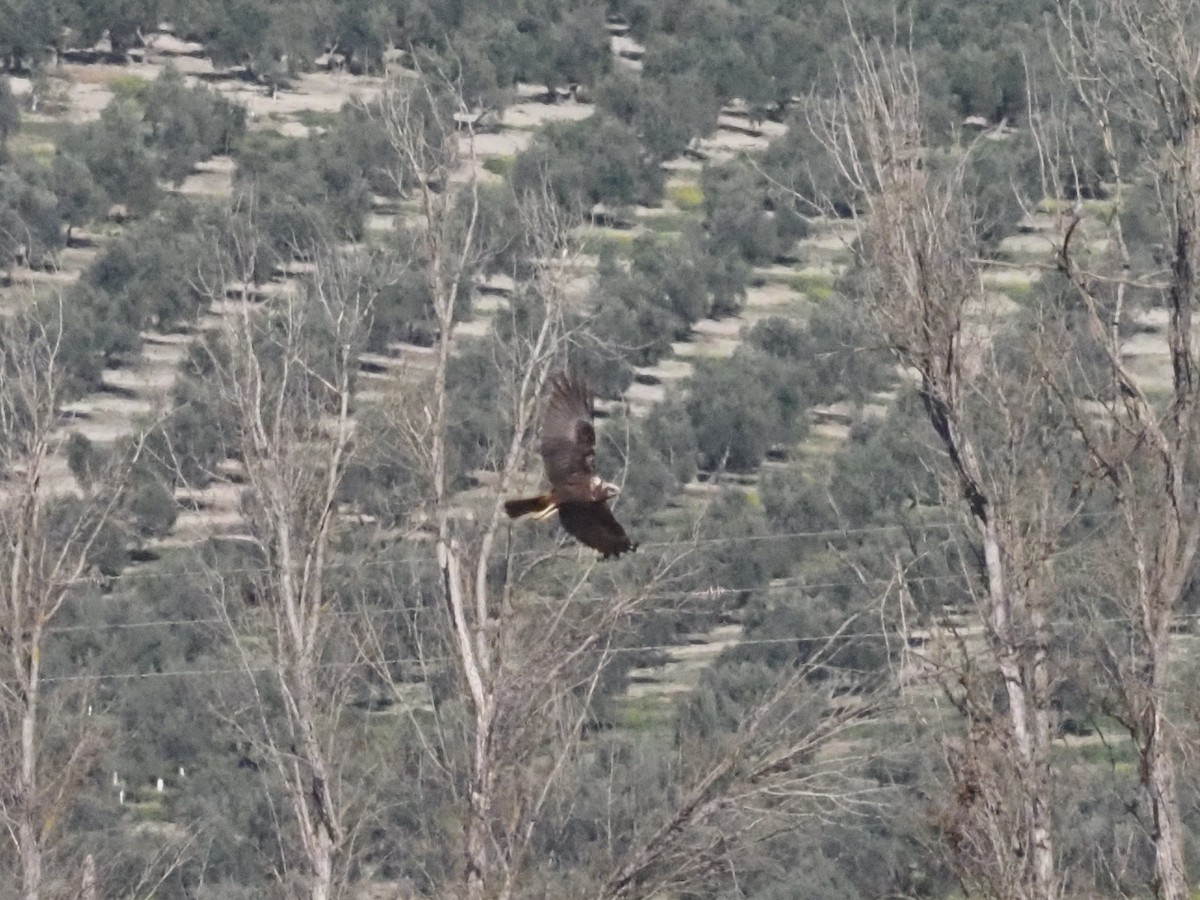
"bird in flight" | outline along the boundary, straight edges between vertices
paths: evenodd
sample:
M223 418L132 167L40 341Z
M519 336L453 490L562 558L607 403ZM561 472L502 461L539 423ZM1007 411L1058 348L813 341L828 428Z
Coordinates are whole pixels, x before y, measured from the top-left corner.
M596 475L594 468L595 435L593 397L584 380L577 373L558 375L553 380L543 422L540 448L546 474L551 486L548 492L535 497L505 501L505 511L511 519L531 514L538 520L557 512L564 529L582 543L600 552L605 559L638 549L609 510L608 501L620 493L620 489Z

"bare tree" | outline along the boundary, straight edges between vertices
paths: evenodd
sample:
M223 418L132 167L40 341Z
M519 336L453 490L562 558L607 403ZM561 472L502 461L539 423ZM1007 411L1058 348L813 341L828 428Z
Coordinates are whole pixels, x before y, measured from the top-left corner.
M42 667L51 626L69 598L85 584L93 570L94 552L106 531L117 527L120 507L141 442L135 438L127 452L113 451L108 468L84 488L75 487L53 463L60 446L59 411L67 381L62 352L61 308L25 309L0 322L0 531L4 536L0 544L0 683L0 769L6 786L0 798L0 814L17 852L22 899L35 900L42 895L47 878L43 859L57 840L79 783L102 749L98 733L81 725L84 700L66 684L61 691L49 690Z
M641 822L644 832L612 859L613 865L596 894L602 898L658 896L662 892L701 887L726 872L749 869L748 861L737 857L759 842L795 830L806 820L831 821L845 815L872 815L886 799L882 788L860 773L870 754L862 744L846 737L850 727L877 720L892 694L877 679L860 680L850 692L828 662L834 650L845 650L848 621L814 655L783 674L741 718L737 731L713 754L695 753L680 773L679 797Z
M447 646L465 690L469 743L464 804L464 879L467 898L512 897L542 808L580 740L614 626L627 614L632 598L606 599L603 604L577 604L591 566L557 599L524 595L510 558L498 580L494 553L503 518L502 502L528 464L527 447L537 421L541 396L551 374L565 363L567 311L564 277L569 262L571 222L544 196L520 198L512 240L524 242L523 255L532 265L514 301L514 325L494 347L505 430L494 445L494 483L482 508L466 515L452 495L449 470L451 421L449 373L459 300L467 280L500 248L487 245L480 230L480 192L471 137L453 132L454 89L432 75L393 83L385 93L379 113L395 154L394 181L418 201L420 213L416 224L421 269L426 272L437 338L429 392L402 400L402 416L409 452L422 471L435 546ZM532 768L533 756L550 750L550 770Z
M214 597L246 676L240 699L226 698L229 719L263 756L282 787L298 837L302 870L296 890L314 900L326 900L340 892L353 825L346 814L367 787L345 778L350 739L342 720L358 660L345 616L338 615L330 571L341 486L356 449L352 397L359 355L368 334L379 275L368 262L349 251L318 251L312 273L262 305L243 301L227 314L206 348L207 383L218 399L214 411L225 437L225 452L243 465L242 508L256 563L250 572L214 580ZM237 272L254 271L252 241L233 254Z
M1104 543L1104 570L1115 580L1096 586L1128 624L1101 641L1102 667L1109 677L1108 708L1129 731L1139 757L1138 775L1147 810L1146 831L1153 846L1156 894L1173 900L1189 896L1177 783L1176 730L1169 716L1173 623L1193 574L1200 533L1200 491L1196 490L1200 450L1195 414L1200 397L1193 329L1200 259L1200 49L1195 39L1200 13L1192 2L1106 0L1092 6L1070 1L1060 7L1060 69L1094 129L1088 136L1100 144L1113 208L1103 233L1112 247L1108 254L1088 254L1087 238L1096 236L1095 225L1083 220L1080 207L1063 218L1058 266L1082 302L1088 345L1104 362L1106 370L1072 398L1073 418L1103 490L1117 512ZM1121 342L1142 308L1163 311L1171 375L1166 402L1156 402L1127 366ZM1069 137L1043 120L1037 132L1047 163L1048 189L1060 197L1087 191L1077 134ZM1131 236L1124 218L1139 205L1150 208L1157 232ZM1153 260L1146 238L1156 246L1161 260ZM1060 383L1077 372L1055 372Z
M552 858L536 857L575 814L576 778L594 777L587 731L606 669L621 649L622 636L668 579L681 573L696 545L683 541L654 555L639 553L637 581L622 584L593 559L567 571L553 568L554 556L534 550L513 551L513 531L505 541L502 501L524 485L548 379L567 364L567 348L579 337L569 287L578 265L573 233L577 224L544 194L517 197L507 240L518 245L517 290L483 342L492 361L500 423L486 459L485 489L468 501L453 492L454 359L464 346L453 334L464 279L487 265L497 251L481 227L481 196L469 132L456 136L445 126L454 94L428 78L392 84L379 109L396 157L395 181L421 208L416 227L437 330L433 370L418 388L402 392L395 402L404 455L421 474L421 508L436 552L437 604L414 611L410 627L420 673L430 683L450 665L458 690L432 700L432 725L412 717L422 745L462 810L462 888L445 887L450 896L511 898L532 891L566 890ZM814 689L808 681L822 661L819 654L807 665L783 674L718 754L697 746L689 761L684 790L645 801L637 833L611 842L596 864L573 874L572 888L606 897L653 896L656 891L702 883L726 867L739 830L750 842L798 817L858 803L868 791L853 777L854 764L830 751L848 724L872 713L879 699L870 692L862 707L831 702L832 681ZM388 657L386 638L379 636L372 655L382 661ZM394 677L382 662L377 668L385 679Z
M835 158L841 176L859 197L857 259L864 305L887 345L914 382L944 461L948 497L965 514L970 557L979 561L962 574L983 627L983 640L942 664L940 682L968 725L964 740L953 739L946 760L955 779L957 804L949 834L953 859L962 877L993 897L1057 897L1064 888L1055 853L1050 745L1052 730L1051 692L1055 678L1048 650L1051 635L1049 607L1054 594L1052 559L1077 511L1061 478L1058 439L1047 411L1056 400L1034 365L1016 364L996 346L1005 321L994 313L983 287L970 202L962 187L962 165L927 160L916 63L906 52L876 47L856 38L851 74L829 106L819 107L809 122ZM1032 356L1054 355L1056 347L1026 347Z

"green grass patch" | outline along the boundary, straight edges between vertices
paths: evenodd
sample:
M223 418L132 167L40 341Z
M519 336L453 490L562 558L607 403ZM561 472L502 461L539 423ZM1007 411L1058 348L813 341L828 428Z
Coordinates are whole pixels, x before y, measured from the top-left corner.
M1009 282L1002 285L998 286L999 291L1019 305L1026 305L1034 290L1034 284L1031 280L1026 282Z
M39 139L18 134L8 140L7 149L11 157L15 161L19 159L30 159L34 161L47 164L52 160L55 153L55 147L52 143Z
M9 138L7 148L14 158L30 158L42 162L48 162L53 156L57 147L75 128L71 123L59 120L37 120L31 121L22 119L21 130Z
M680 210L689 211L697 210L703 205L704 195L700 185L692 183L675 183L667 186L666 195Z
M335 125L341 116L338 112L320 110L302 109L294 112L290 118L310 128L329 128Z
M796 292L803 295L812 300L819 301L827 299L834 294L834 275L814 272L797 272L786 274L769 274L765 276L767 281L786 285Z
M39 120L31 121L23 119L21 125L21 129L14 138L24 137L33 140L58 145L64 138L75 130L76 126L66 120Z
M1136 750L1130 739L1110 737L1107 745L1101 742L1089 743L1073 749L1081 759L1090 765L1105 766L1114 766L1120 769L1134 766L1138 760Z
M293 143L296 139L287 136L276 130L269 128L249 130L242 135L240 139L230 151L235 160L245 152L252 152L261 154L265 157L275 157L284 153L287 146Z
M162 821L166 819L162 801L157 798L149 800L134 802L128 804L135 812L139 818L149 821Z
M624 698L615 706L615 726L637 733L655 733L673 724L675 714L672 703L668 697L641 696L636 698Z
M678 234L682 232L695 220L695 216L687 213L663 213L643 217L639 220L645 227L654 232L664 234Z
M606 249L618 255L629 255L636 236L633 232L622 232L607 230L592 229L584 233L580 242L580 248L583 253L600 256Z
M1143 392L1150 404L1160 410L1165 410L1169 406L1173 399L1173 389L1169 386L1148 385L1143 382L1139 382ZM1164 372L1163 378L1168 380L1171 376L1169 370Z
M1086 199L1082 201L1083 213L1098 218L1107 218L1113 213L1116 203L1111 199ZM1063 199L1046 198L1037 204L1037 210L1051 214L1068 213L1074 208L1076 201Z
M829 263L835 267L848 269L854 265L856 261L854 251L848 248L843 248L832 253L829 257Z
M996 284L989 284L991 289L1002 294L1020 306L1025 306L1033 293L1033 280L1029 281L1006 281Z
M498 156L491 156L484 159L482 166L486 171L504 178L508 178L515 165L516 157L509 155L502 155Z
M143 101L149 82L141 76L130 74L116 76L109 80L107 85L117 99L139 103Z

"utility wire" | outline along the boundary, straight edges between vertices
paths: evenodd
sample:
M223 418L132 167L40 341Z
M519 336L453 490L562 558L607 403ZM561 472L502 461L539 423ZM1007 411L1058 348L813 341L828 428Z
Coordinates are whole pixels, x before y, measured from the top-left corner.
M130 681L143 679L204 677L221 675L274 673L277 667L264 665L226 668L209 668L138 672L108 672L45 677L40 680L45 683L92 681ZM931 629L912 629L907 632L878 630L853 632L842 631L820 634L801 634L763 638L743 638L732 641L718 652L745 647L843 640L847 642L866 639L902 638L908 635L926 633ZM454 662L458 657L442 655L389 657L379 660L361 659L349 662L314 664L313 669L342 670L406 664L426 665ZM613 655L648 652L676 652L695 644L655 644L589 649L583 653ZM1104 617L1088 621L1100 624L1122 624L1131 621L1126 617ZM861 669L825 664L819 667L840 671L869 672ZM1047 623L1049 627L1077 625L1079 621L1063 619ZM1178 621L1200 620L1200 612L1175 616ZM941 626L949 636L968 629Z
M225 675L274 673L277 667L264 665L221 668L205 668L139 672L116 672L42 677L42 683L56 683L86 681L129 681L146 679L206 677ZM371 668L386 665L446 663L456 661L456 657L444 655L440 656L420 656L392 657L379 660L361 659L348 662L312 664L314 669L345 670L360 668ZM883 632L876 633L868 632L850 634L843 632L830 634L736 640L730 648L759 645L774 645L807 641L824 641L842 638L861 638L886 636ZM595 648L581 651L592 655L599 654L619 655L632 653L676 651L690 645L668 644L656 644L625 647ZM827 668L849 671L843 667L825 664ZM410 682L417 685L423 682Z
M832 540L837 538L880 534L899 531L920 530L924 531L949 530L958 527L959 523L949 522L934 522L909 525L897 524L853 528L787 532L759 535L648 542L639 545L639 549L666 548L674 547L679 549L742 542L764 542L795 539L817 539ZM111 583L136 580L176 580L189 577L267 574L273 570L266 566L240 567L222 569L215 567L188 570L146 571L142 570L124 571L111 576L86 575L64 582L68 584L82 583L93 584L98 582ZM356 569L407 565L414 566L424 563L436 564L434 555L422 555L368 560L337 560L326 564L327 569ZM547 554L546 549L531 549L509 553L513 559Z
M688 590L659 592L645 595L642 600L662 600L695 598L712 599L749 593L770 593L786 591L801 592L846 587L883 586L893 583L894 579L874 579L819 582L800 582L782 579L758 585L713 587ZM51 626L45 629L46 634L162 627L220 625L227 620L219 617L182 619L154 619L138 621ZM367 615L381 617L397 613L418 612L430 609L428 604L394 606L367 611L357 610L337 610L325 614L332 618L352 618ZM641 607L637 611L704 615L714 613L712 609L692 609L676 606ZM921 576L905 579L906 584L965 580L967 576L960 574ZM608 601L607 597L591 597L571 603L578 605Z

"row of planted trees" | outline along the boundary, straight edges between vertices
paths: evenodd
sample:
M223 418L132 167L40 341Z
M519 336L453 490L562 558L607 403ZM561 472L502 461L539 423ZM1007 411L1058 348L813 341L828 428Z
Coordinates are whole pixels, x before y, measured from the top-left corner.
M807 815L842 803L854 772L819 760L815 752L865 711L828 707L832 686L809 682L821 652L759 692L738 729L717 742L682 740L674 762L657 759L656 748L597 737L597 700L626 637L659 593L686 577L698 548L682 541L646 549L632 569L616 574L502 525L501 502L527 472L544 388L577 343L596 340L566 290L576 222L543 191L517 195L508 233L485 229L475 180L445 191L469 156L440 85L414 80L392 88L379 108L393 182L420 210L401 242L404 252L318 247L310 274L266 303L228 303L220 328L197 343L175 392L179 403L139 435L89 463L85 487L70 487L50 471L59 443L61 321L43 307L12 318L3 346L6 532L4 642L14 688L4 695L5 761L17 787L0 804L12 829L23 898L64 894L80 882L83 849L96 849L95 834L77 833L80 786L94 783L112 733L106 717L81 715L83 708L119 706L110 680L94 673L86 644L70 647L57 628L106 600L88 580L99 544L128 525L128 486L148 471L170 488L235 480L241 491L241 553L222 541L185 556L187 576L156 590L207 598L216 633L191 661L215 680L199 690L205 713L239 750L223 764L255 772L264 815L242 838L256 844L282 894L332 898L373 880L445 896L520 896L531 892L629 897L707 879L732 865L733 834L767 834L776 816ZM500 257L509 258L519 286L489 339L495 433L484 435L476 456L495 475L481 498L469 504L454 490L461 478L451 336L468 279ZM425 281L434 337L431 366L403 374L376 403L361 401L359 355L368 343L378 297L412 271ZM106 891L187 893L230 876L195 849L230 822L171 820L172 827L147 831L164 852L136 870L95 853ZM255 228L231 229L195 283L222 300L226 283L254 284L261 247ZM345 506L350 481L364 477L391 496L391 514L357 527ZM352 701L364 694L384 698L397 714L380 721ZM663 779L652 793L630 790L657 766ZM387 530L399 551L380 551L375 528ZM575 807L582 784L588 795L588 818ZM73 710L47 716L46 697Z
M1053 254L1038 286L1014 311L1004 310L986 290L977 210L964 186L964 167L924 152L922 91L914 59L861 41L835 98L809 120L837 162L842 185L861 200L855 288L879 335L911 378L941 457L942 498L961 510L965 530L949 546L983 630L978 641L959 635L956 650L925 661L956 715L945 731L944 761L954 792L943 827L950 859L966 890L988 896L1044 898L1094 890L1137 891L1139 879L1158 897L1189 896L1184 760L1193 739L1190 726L1174 712L1187 703L1176 631L1187 610L1200 524L1195 487L1197 443L1192 310L1196 302L1196 10L1170 1L1139 6L1118 2L1061 5L1058 60L1064 90L1048 92L1027 126L1041 156L1041 196L1078 199L1074 209L1059 208ZM1074 818L1086 807L1071 791L1094 782L1080 775L1079 757L1054 746L1071 711L1104 719L1129 741L1135 773L1111 789L1131 818L1111 822L1092 848L1081 848ZM1132 373L1123 341L1146 320L1162 322L1170 369L1165 388L1156 390ZM1086 184L1097 172L1111 203L1100 222L1083 216ZM1094 128L1069 129L1071 104L1084 108ZM918 570L923 553L948 552L924 542L908 563ZM1097 858L1098 878L1066 863ZM899 553L895 555L898 584L907 586Z
M918 836L973 895L1042 898L1093 891L1187 897L1187 746L1174 628L1185 609L1200 526L1195 493L1194 371L1196 96L1192 11L1167 0L1146 11L1115 0L1099 9L1062 8L1064 94L1090 111L1098 132L1066 135L1053 107L1030 120L1049 197L1077 196L1083 140L1113 200L1099 251L1094 220L1064 213L1042 284L1013 310L998 311L984 287L978 230L958 157L927 153L917 67L908 55L860 41L835 98L813 106L810 124L832 159L861 227L848 289L912 380L928 446L884 464L923 466L921 495L962 517L888 548L840 557L865 589L890 578L895 592L867 591L883 638L859 639L863 669L886 674L890 636L906 638L945 601L975 609L981 637L962 634L940 655L905 652L950 704L946 714L905 680L858 678L852 704L828 665L852 652L837 622L767 679L749 680L724 727L626 738L600 733L596 705L627 632L710 551L700 539L646 547L622 569L601 568L502 525L500 503L527 471L543 387L576 345L601 339L568 300L573 223L543 191L516 196L507 234L485 228L475 181L444 191L465 160L437 87L420 81L392 89L379 109L393 182L420 210L400 255L321 250L310 278L266 306L240 305L194 354L175 416L110 458L111 471L86 490L53 497L57 335L53 317L16 318L3 348L5 626L4 764L15 787L2 800L28 899L77 881L83 844L70 836L72 799L93 771L105 733L76 712L108 690L83 665L69 680L45 681L55 622L77 603L104 527L121 523L127 472L146 464L166 480L229 479L227 459L240 463L245 554L207 547L189 569L219 621L197 670L223 674L201 695L262 789L265 812L249 831L282 894L329 898L376 879L413 893L453 896L644 896L737 882L792 857L782 882L801 885L794 847L821 842L806 818L856 810L867 824L889 822L888 802L923 800L932 824ZM467 278L514 247L518 289L490 335L493 426L471 453L492 475L474 501L463 500L452 331ZM430 365L399 378L376 407L358 399L359 359L381 291L413 270L425 282L434 337ZM1101 716L1125 729L1137 766L1113 779L1118 808L1089 847L1071 821L1082 809L1078 758L1054 747L1068 713ZM878 714L884 699L906 703L941 746L919 745L933 774L896 779L885 752L864 770L864 722L891 736L906 726ZM1172 374L1161 397L1131 374L1121 345L1138 316L1160 309ZM185 846L221 819L155 834L173 853L146 870L174 869L160 890L190 891L227 873L205 869ZM368 477L387 498L374 525L352 526L344 504L351 482ZM255 280L257 244L228 243L217 283ZM218 426L217 452L201 451L177 423L196 410ZM365 711L359 697L383 698L403 714L382 719ZM950 587L935 593L921 587L931 557ZM1149 203L1156 223L1125 227L1126 216ZM950 889L937 879L906 890L932 896ZM379 551L374 528L404 539Z

